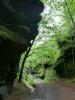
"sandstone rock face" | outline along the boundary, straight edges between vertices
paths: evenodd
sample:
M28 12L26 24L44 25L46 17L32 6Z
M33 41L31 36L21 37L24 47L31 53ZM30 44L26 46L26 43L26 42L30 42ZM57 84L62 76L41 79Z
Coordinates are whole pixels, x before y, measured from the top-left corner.
M4 96L9 92L10 92L11 89L15 78L16 78L16 69L18 69L18 65L21 53L22 54L26 49L27 51L27 49L31 43L30 41L34 39L38 33L38 24L41 19L40 13L43 11L44 6L42 2L38 0L0 0L0 95Z

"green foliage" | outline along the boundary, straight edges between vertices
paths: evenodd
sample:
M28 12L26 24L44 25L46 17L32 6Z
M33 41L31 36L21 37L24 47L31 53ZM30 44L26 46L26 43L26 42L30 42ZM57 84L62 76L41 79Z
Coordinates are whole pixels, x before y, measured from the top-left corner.
M24 70L23 74L24 72L23 77L24 75L23 79L27 82L31 84L31 85L34 84L33 81L34 77L33 79L33 75L36 79L38 75L38 79L39 78L43 78L41 77L45 76L45 69L49 67L49 68L53 66L52 65L57 61L57 57L58 59L60 55L60 50L58 46L55 38L53 36L53 38L48 41L47 41L42 44L38 46L36 46L34 45L31 50L27 59L26 58L26 62L24 66L25 66ZM48 81L47 77L48 78L50 79L48 80L56 79L55 73L53 74L49 77L46 76L46 81L47 79ZM23 54L21 58L20 65L20 67L23 60L22 59L24 58L25 54ZM34 72L35 74L31 74ZM35 75L36 73L37 75Z
M41 77L45 74L44 73L45 68L40 66L37 71L38 71L39 76Z
M44 64L48 63L48 65L50 65L54 63L54 61L55 63L60 54L60 51L56 42L54 38L53 39L42 44L41 43L41 48L37 49L34 49L34 52L32 49L29 55L32 53L34 53L32 55L27 58L26 66L31 66L35 68L37 66L39 66L39 64L45 65ZM33 48L34 48L34 47L33 46ZM35 63L34 64L34 62L35 62Z
M26 84L31 84L29 85L34 86L34 83L33 79L34 79L30 73L27 74L27 73L23 75L24 77L23 78L23 82Z
M55 70L51 68L49 68L46 70L45 79L43 79L47 82L52 81L54 81L58 79L58 77Z
M73 57L73 55L75 56L74 51L75 53L75 34L74 36L75 30L75 23L74 25L75 17L75 1L73 0L43 0L43 1L45 5L45 10L43 14L42 15L42 20L40 24L39 25L39 34L36 39L34 44L31 50L24 66L25 66L25 69L28 69L28 74L32 72L29 72L30 67L36 74L39 74L39 78L45 74L45 80L55 80L57 79L57 75L56 74L59 72L61 74L60 76L64 75L64 77L75 77L75 70L74 65L75 61L75 57ZM56 69L57 73L56 73L54 69ZM71 54L70 56L68 55ZM31 75L33 76L32 73ZM22 57L23 59L23 56ZM47 71L44 71L45 70Z

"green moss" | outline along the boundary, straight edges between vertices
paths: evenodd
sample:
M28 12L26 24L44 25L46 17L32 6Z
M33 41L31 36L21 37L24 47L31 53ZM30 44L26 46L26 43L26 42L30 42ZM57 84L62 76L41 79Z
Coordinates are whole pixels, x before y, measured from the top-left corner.
M23 35L26 33L22 34L24 33L15 32L17 31L14 32L7 28L7 27L0 25L0 36L5 39L9 39L13 41L14 42L21 43L25 44L27 41L26 37Z

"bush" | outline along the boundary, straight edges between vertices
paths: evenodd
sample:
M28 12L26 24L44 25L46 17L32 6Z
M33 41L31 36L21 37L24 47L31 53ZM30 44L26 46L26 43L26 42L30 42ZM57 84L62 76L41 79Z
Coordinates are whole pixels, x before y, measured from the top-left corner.
M55 70L51 68L47 68L45 76L45 81L47 82L57 80L58 78L56 74L56 71Z

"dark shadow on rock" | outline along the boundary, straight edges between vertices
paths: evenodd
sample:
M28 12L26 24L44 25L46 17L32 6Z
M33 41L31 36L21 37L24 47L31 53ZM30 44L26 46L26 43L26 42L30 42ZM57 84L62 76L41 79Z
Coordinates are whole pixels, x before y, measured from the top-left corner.
M37 33L38 35L38 25L36 25L40 22L41 18L40 13L43 11L44 7L43 3L39 0L30 0L32 1L28 0L1 0L0 3L0 25L6 26L7 28L15 32L19 32L23 34L24 37L29 39L29 40L34 38L36 35Z
M0 100L3 100L3 98L0 94Z
M18 65L20 58L21 54L25 51L26 51L29 46L30 46L31 42L31 40L32 40L37 36L38 32L38 23L40 22L41 18L40 14L41 14L44 8L44 7L43 3L39 0L0 0L0 84L1 82L1 85L4 80L4 84L8 87L8 89L12 88L13 83L15 78L16 78L17 68L18 70Z

